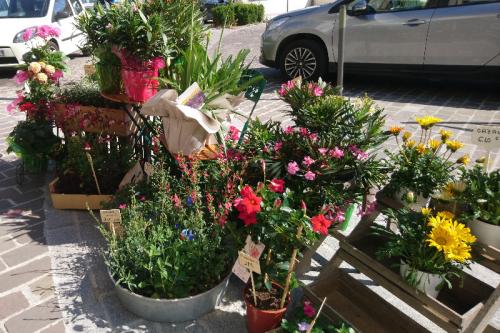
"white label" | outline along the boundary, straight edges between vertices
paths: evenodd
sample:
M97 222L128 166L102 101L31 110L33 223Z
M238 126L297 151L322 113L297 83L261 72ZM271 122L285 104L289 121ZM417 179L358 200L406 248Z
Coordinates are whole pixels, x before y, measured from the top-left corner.
M500 148L500 126L480 126L473 128L472 137L471 139L472 143L478 145L487 149L492 150Z
M266 246L262 243L256 244L252 241L249 235L246 240L245 246L242 252L249 256L254 258L258 261ZM250 271L241 264L240 263L239 257L233 268L232 272L237 276L244 282L246 283L250 277ZM260 273L260 264L259 266L259 275Z
M253 257L241 251L239 251L238 263L245 268L250 271L260 274L261 272L259 259Z
M100 216L103 223L120 223L122 222L121 213L119 209L113 209L109 210L100 210Z

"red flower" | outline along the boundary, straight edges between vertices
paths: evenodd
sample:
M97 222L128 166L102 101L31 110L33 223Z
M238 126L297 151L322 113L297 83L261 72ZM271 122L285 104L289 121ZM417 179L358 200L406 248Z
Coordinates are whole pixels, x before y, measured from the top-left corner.
M325 216L320 214L315 216L311 218L311 223L313 227L314 232L317 232L322 234L323 235L328 235L328 229L331 225L331 221L325 218Z
M307 317L312 318L316 315L316 311L309 301L305 301L304 304L304 313Z
M256 214L261 211L260 205L262 201L262 198L257 196L254 192L251 187L247 185L240 192L242 198L235 199L234 205L239 213L238 217L244 222L245 226L251 225L256 223Z
M272 192L279 193L283 193L285 189L284 188L284 184L285 184L284 180L274 178L276 179L271 180L270 185L269 183L269 188Z

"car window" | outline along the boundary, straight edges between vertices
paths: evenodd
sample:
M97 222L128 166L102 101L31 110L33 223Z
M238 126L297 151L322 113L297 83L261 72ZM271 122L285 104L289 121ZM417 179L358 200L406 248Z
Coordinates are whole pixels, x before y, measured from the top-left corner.
M0 0L0 18L28 18L43 17L46 15L48 10L49 0Z
M80 14L83 10L83 9L79 1L77 0L71 0L71 5L75 14L76 15Z
M500 2L500 0L439 0L438 7L451 7L467 5L492 3L499 2Z
M393 12L398 11L403 11L419 9L427 8L429 0L367 0L368 10L373 13ZM349 10L358 2L356 1L347 6Z
M70 5L68 1L66 0L55 0L54 7L53 16L53 20L55 20L59 17L68 17L73 16L72 10Z

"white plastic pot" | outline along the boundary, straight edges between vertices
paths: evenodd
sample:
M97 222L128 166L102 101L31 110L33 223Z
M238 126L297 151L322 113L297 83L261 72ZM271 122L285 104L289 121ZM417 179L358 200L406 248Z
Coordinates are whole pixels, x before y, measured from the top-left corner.
M409 265L402 261L401 260L400 270L400 274L406 282L408 276L411 274L415 274L415 279L417 283L414 287L427 295L432 297L437 298L440 290L436 288L444 281L442 277L436 274L432 274L413 269Z
M500 226L484 222L477 219L467 224L470 228L473 235L476 236L479 242L485 245L492 246L500 250Z

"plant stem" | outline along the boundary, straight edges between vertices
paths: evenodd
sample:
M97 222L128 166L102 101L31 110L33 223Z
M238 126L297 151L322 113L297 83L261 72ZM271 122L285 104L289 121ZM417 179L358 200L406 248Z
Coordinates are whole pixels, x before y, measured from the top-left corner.
M283 308L286 300L286 297L289 291L290 286L291 276L294 270L298 249L296 248L294 249L293 249L291 258L287 275L286 280L285 286L281 300L280 304L280 308ZM300 238L302 233L303 227L301 224L298 228L296 236L298 240Z

